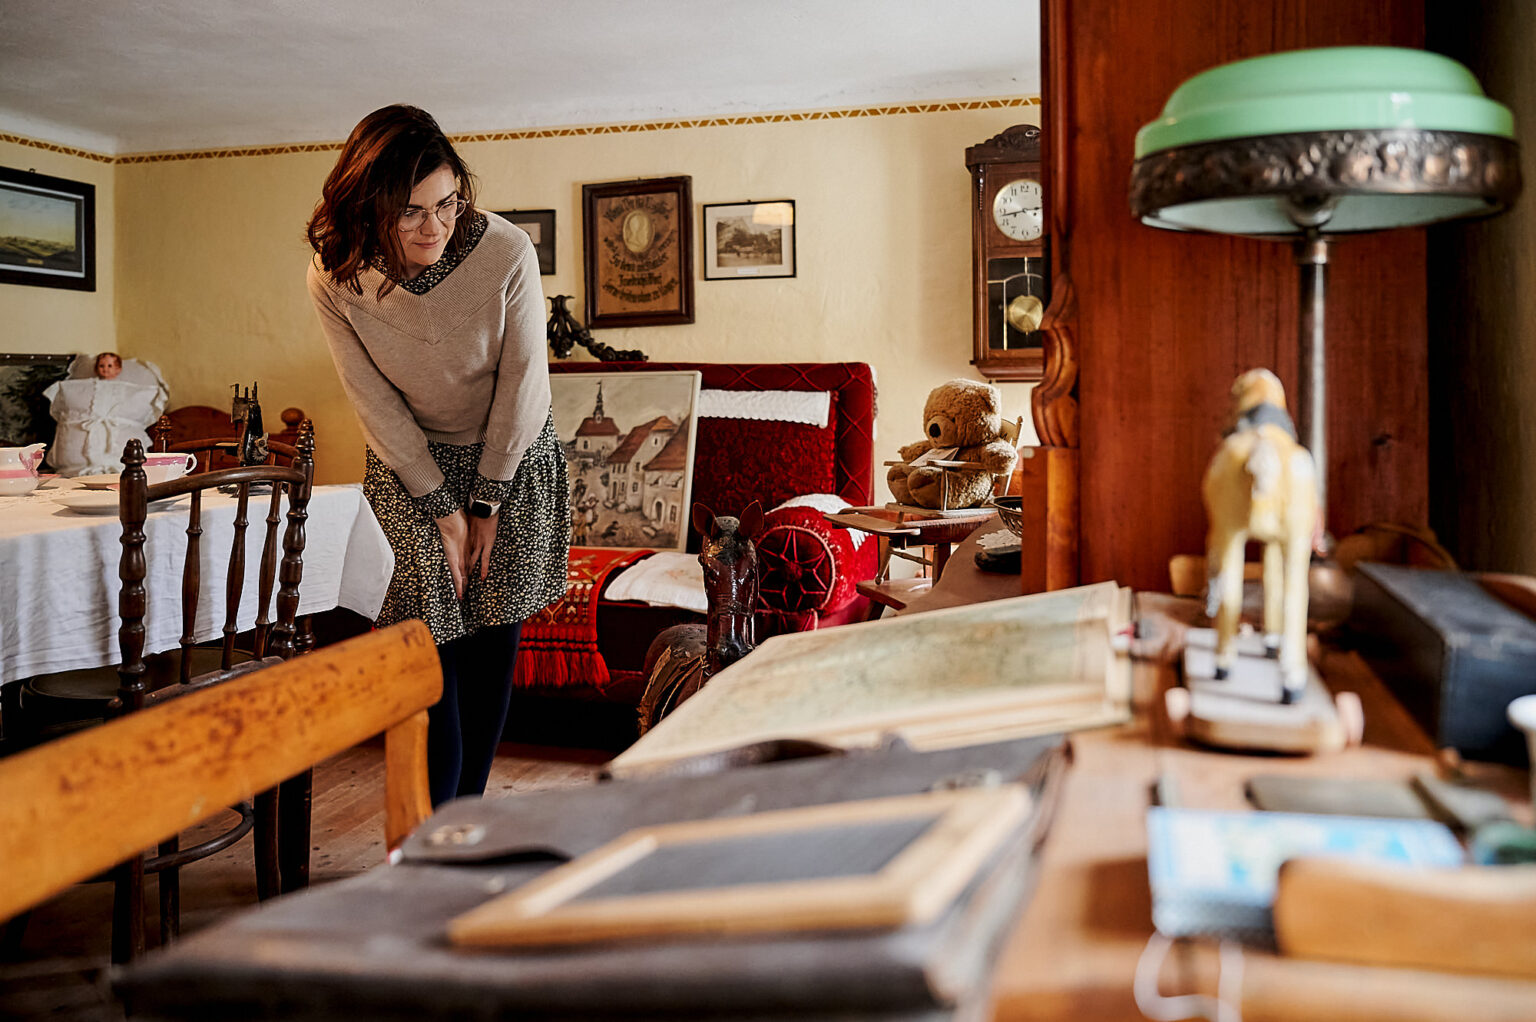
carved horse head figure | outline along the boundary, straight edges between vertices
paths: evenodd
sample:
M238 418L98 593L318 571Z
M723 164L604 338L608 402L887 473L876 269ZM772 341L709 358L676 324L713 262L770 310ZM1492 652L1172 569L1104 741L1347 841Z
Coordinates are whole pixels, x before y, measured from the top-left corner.
M1232 386L1233 424L1208 466L1202 489L1209 521L1207 613L1217 622L1216 678L1226 678L1233 661L1232 643L1241 612L1244 547L1250 538L1264 545L1263 580L1264 629L1268 651L1279 656L1282 682L1281 702L1292 702L1300 695L1306 680L1306 627L1310 555L1319 526L1314 466L1310 453L1296 441L1280 381L1267 369L1254 369L1241 375Z
M716 515L703 504L695 503L691 521L702 538L699 559L702 567L708 606L706 659L704 667L705 680L744 656L755 647L759 575L754 538L762 532L763 513L760 503L753 501L738 518Z
M703 539L699 556L708 604L707 625L683 624L666 628L651 643L645 661L646 687L638 707L640 730L642 734L697 691L711 677L755 648L755 620L758 598L758 564L754 540L761 532L764 518L760 503L754 501L739 517L717 516L703 504L694 504L691 521Z

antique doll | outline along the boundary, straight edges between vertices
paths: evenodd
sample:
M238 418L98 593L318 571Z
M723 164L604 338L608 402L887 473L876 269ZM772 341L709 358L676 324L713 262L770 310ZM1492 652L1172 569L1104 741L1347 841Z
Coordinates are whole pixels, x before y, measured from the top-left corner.
M169 392L156 365L133 359L124 360L114 352L104 352L94 357L80 356L74 360L69 377L50 386L43 392L50 402L50 413L59 425L48 459L63 477L120 472L122 452L128 439L137 437L148 450L150 443L146 430L165 410Z

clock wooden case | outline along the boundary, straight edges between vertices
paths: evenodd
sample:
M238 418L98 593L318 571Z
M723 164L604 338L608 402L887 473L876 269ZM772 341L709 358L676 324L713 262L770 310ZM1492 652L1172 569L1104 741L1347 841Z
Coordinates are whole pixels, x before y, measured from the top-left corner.
M966 149L966 164L972 176L973 278L973 362L987 378L1011 381L1041 380L1044 368L1044 339L1040 328L1051 299L1050 250L1040 128L1034 125L1015 125L989 140Z

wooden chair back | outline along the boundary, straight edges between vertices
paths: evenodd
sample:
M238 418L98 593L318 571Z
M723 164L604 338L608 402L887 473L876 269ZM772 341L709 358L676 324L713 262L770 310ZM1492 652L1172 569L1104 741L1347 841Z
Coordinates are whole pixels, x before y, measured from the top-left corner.
M313 484L313 429L307 420L301 427L292 466L251 466L203 472L150 486L143 471L144 455L139 440L128 441L119 488L123 530L121 559L119 709L128 712L179 693L174 689L147 690L143 657L146 571L144 526L149 502L190 493L182 583L182 638L177 680L181 686L219 681L233 668L240 607L245 582L247 540L252 483L268 483L262 552L257 569L257 609L252 658L259 661L270 655L286 660L295 653L296 625L308 504ZM226 570L223 636L220 674L194 680L192 665L201 586L203 493L233 485L238 500ZM280 563L278 525L283 520L281 497L288 494L287 525L282 535ZM276 592L276 622L271 618L274 585Z
M408 621L184 696L0 760L0 886L0 920L8 919L182 830L380 732L385 732L386 843L394 849L431 812L425 757L427 710L441 695L441 668L430 632L420 621Z
M149 430L154 452L190 452L197 456L196 472L238 467L240 462L235 452L238 448L240 424L232 420L228 412L206 406L193 405L174 409L163 415ZM280 412L283 431L268 435L269 464L292 465L302 424L309 421L301 408L289 407Z

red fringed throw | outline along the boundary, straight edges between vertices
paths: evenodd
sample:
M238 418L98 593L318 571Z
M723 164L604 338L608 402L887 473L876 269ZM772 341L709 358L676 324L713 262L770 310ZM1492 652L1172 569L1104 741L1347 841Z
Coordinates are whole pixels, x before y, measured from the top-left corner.
M514 677L515 687L558 687L584 685L600 688L609 684L609 672L598 646L596 623L599 596L610 573L654 552L649 550L572 547L568 567L568 587L565 597L535 614L524 623Z

